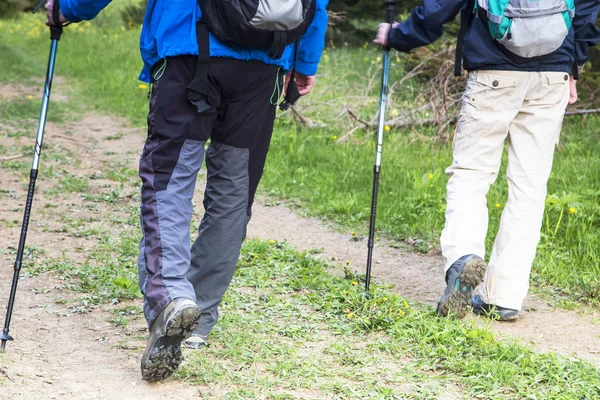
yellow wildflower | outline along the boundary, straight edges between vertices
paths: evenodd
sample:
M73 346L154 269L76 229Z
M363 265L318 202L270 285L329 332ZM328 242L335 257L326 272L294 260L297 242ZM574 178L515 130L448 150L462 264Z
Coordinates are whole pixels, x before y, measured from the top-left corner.
M406 313L402 310L398 310L398 314L401 316L404 316L405 314Z
M391 113L392 113L392 116L396 117L397 115L398 117L399 113L397 109L393 109Z
M349 318L353 318L354 314L351 312L347 314L348 319Z
M383 301L385 302L389 299L387 297L383 297Z
M569 211L571 214L575 214L576 213L576 209L572 207L569 209Z
M277 242L275 240L271 239L269 241L268 239L268 244L274 244Z
M337 136L335 134L333 137L333 140L337 140Z
M384 128L385 131L390 131L390 129L391 129L389 125L386 125Z
M409 307L408 303L406 302L408 301L404 301L403 305L404 303L404 308L408 309Z
M353 281L350 283L354 286L355 286L359 283L357 281Z
M500 208L501 206L501 204L497 203L496 204L496 208Z
M431 179L429 180L433 179L433 174L429 174L428 177L428 179Z
M139 87L141 89L146 89L149 87L145 84L140 84Z
M34 99L33 98L33 96L29 95L26 97L30 100Z

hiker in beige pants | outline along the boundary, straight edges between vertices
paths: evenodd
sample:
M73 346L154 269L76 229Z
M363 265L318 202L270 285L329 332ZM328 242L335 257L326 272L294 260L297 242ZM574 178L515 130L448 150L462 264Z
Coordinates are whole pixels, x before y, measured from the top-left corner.
M497 178L505 142L508 138L508 162L507 175L509 194L486 273L481 295L483 302L518 311L528 291L530 271L539 240L546 195L546 184L551 171L554 149L559 139L564 113L570 97L569 74L557 72L475 71L469 74L461 112L455 134L453 163L446 171L450 177L447 187L446 225L441 238L446 272L454 262L464 255L473 254L485 258L485 240L488 229L488 213L486 198L490 186Z
M546 184L551 171L554 150L559 138L566 105L577 100L576 81L579 68L589 60L589 47L600 44L600 29L595 25L600 13L600 0L422 0L402 23L380 23L374 43L407 53L419 47L429 45L442 36L445 24L454 21L459 13L461 23L456 45L455 76L462 76L462 67L469 72L462 107L455 134L453 163L448 169L446 224L441 237L441 247L445 262L446 288L437 306L437 315L464 317L470 306L475 313L507 321L516 319L528 290L529 276L539 240L546 195ZM488 266L485 262L485 240L488 229L488 215L486 196L491 185L497 178L505 143L508 138L508 162L507 175L509 194ZM481 294L473 293L482 282Z

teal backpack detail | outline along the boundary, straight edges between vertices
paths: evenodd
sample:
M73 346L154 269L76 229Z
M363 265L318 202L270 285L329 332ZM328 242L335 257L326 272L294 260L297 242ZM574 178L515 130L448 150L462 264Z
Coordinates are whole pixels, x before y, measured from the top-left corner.
M491 35L502 50L517 62L525 62L544 57L552 53L561 47L571 28L573 19L575 15L575 7L574 0L477 0L475 4L475 15L480 17L487 24Z

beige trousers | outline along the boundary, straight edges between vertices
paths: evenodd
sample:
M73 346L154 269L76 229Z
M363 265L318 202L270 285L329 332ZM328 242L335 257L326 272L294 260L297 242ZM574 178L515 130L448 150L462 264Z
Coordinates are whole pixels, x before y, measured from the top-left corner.
M483 299L486 303L519 310L529 288L529 278L539 239L547 191L546 186L551 170L554 150L559 138L562 123L569 96L568 74L550 72L477 71L469 74L454 140L453 164L446 171L450 177L447 187L446 223L440 240L446 270L463 255L472 254L485 258L485 240L488 229L488 213L486 197L491 185L497 178L505 142L508 137L508 159L507 176L509 191L508 200L503 211L500 226L492 251L482 290Z

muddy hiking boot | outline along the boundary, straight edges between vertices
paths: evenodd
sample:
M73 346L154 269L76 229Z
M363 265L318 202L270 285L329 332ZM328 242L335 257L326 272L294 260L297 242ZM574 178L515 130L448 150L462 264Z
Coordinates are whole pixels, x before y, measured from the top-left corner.
M472 298L472 304L473 312L479 315L483 315L496 320L503 321L512 321L516 319L518 315L518 310L506 308L494 305L488 304L484 302L480 295L477 295Z
M191 336L199 321L201 313L194 301L184 298L177 298L170 302L154 321L150 329L150 333L146 348L141 361L141 371L143 379L150 382L161 380L170 376L179 366L183 359L180 346L183 341Z
M447 287L440 300L437 307L437 314L441 316L445 316L452 314L459 318L463 318L468 313L474 289L483 281L486 268L486 263L478 256L470 254L462 257L454 263L446 273L446 279Z
M192 349L199 349L207 347L209 347L209 345L207 341L207 337L202 335L197 334L193 334L191 337L184 341L183 345L185 348Z

